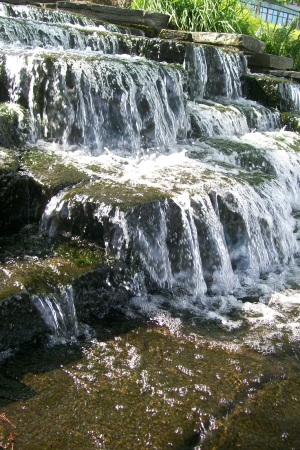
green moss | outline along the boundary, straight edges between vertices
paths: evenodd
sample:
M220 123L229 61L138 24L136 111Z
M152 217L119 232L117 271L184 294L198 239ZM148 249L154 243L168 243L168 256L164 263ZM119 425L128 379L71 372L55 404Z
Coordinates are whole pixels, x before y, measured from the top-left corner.
M277 108L284 111L289 109L288 100L282 97L280 90L280 86L287 83L291 83L291 81L283 78L279 78L261 75L251 75L247 74L242 76L243 84L244 95L249 99L256 101L268 107Z
M0 147L0 175L10 173L15 173L18 169L19 165L18 160L15 153L13 151Z
M29 129L29 125L28 112L22 106L14 104L8 103L0 103L0 145L5 147L9 147L13 148L22 144L24 139L24 135L28 133Z
M64 200L70 200L76 196L84 196L88 199L103 202L113 206L117 206L121 209L126 209L143 202L152 201L172 196L170 195L172 194L164 192L159 189L145 185L126 185L119 183L105 181L107 182L100 181L102 182L82 183L69 190L64 197Z
M86 166L85 165L85 169L90 170L96 175L102 175L100 174L111 175L117 175L118 177L122 176L123 171L120 170L120 167L116 166L112 166L108 167L100 163L96 164L90 164Z
M247 152L254 152L258 153L256 148L250 144L233 140L226 138L210 138L206 140L206 143L210 146L216 149L226 155L230 155L234 153L238 153L239 154Z
M233 175L233 178L243 183L246 183L251 185L252 186L257 186L267 181L269 181L275 178L274 176L255 171L254 172L250 172L242 171L244 172L240 172L237 176Z
M77 240L78 241L73 240L73 241L67 243L63 243L59 244L54 253L63 259L75 264L78 267L86 267L95 268L100 266L107 262L107 257L104 250L92 244Z
M282 113L281 117L282 121L282 125L285 126L288 131L293 131L299 133L300 133L300 113L298 112L284 112L286 113Z
M9 259L10 263L0 262L0 301L25 289L31 294L35 294L51 292L58 286L63 286L69 283L76 277L88 271L102 266L109 261L104 250L93 244L88 244L86 241L76 240L58 243L51 246L47 245L50 254L44 257L30 256L37 253L38 248L27 249L29 254L25 255L24 254ZM40 246L43 239L41 235L39 244ZM18 249L14 248L15 255L18 253Z
M69 163L65 163L62 157L56 154L44 151L37 148L30 148L32 149L27 149L21 157L21 167L24 168L31 173L34 178L51 190L58 187L75 184L88 177L85 173L79 170L74 166Z

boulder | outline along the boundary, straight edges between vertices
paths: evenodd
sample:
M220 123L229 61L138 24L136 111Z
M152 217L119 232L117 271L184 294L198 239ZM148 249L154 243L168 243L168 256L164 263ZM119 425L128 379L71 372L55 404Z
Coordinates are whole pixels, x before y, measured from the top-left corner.
M284 70L293 68L293 59L291 58L279 56L271 54L262 54L258 53L256 54L248 56L248 66L251 68L266 68Z
M192 40L196 43L201 43L222 46L236 47L241 50L246 51L259 53L264 51L266 44L263 42L253 37L247 35L231 33L202 32L192 32Z

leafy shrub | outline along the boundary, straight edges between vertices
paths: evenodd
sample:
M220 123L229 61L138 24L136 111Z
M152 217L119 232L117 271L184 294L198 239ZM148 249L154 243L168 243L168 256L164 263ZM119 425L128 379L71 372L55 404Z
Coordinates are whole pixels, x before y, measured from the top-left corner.
M248 14L245 8L240 4L239 0L222 0L218 1L210 0L133 0L131 7L134 9L141 9L154 11L170 15L170 21L169 25L175 29L191 31L237 32L243 32L244 23L246 23L245 18Z
M257 33L257 37L265 42L266 42L266 46L265 53L277 54L275 55L290 57L294 59L294 70L300 70L300 34L295 31L296 29L297 21L295 18L292 23L288 26L281 26L265 23Z

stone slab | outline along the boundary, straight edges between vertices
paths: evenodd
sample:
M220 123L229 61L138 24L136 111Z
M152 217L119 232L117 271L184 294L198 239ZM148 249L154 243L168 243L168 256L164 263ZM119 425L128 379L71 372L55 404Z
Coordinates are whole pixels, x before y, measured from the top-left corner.
M92 4L90 9L97 14L97 18L111 22L116 23L138 24L148 26L160 30L166 27L169 21L169 16L164 14L157 13L140 10L134 10L102 5Z
M25 0L5 0L5 4L6 3L17 5L26 5L24 4L29 3Z
M193 40L192 38L192 34L191 32L181 31L174 30L162 29L159 34L159 38L163 39L178 40L183 41L187 41L191 42Z
M256 54L252 55L248 55L248 65L251 69L251 67L256 67L282 70L291 69L293 66L293 60L294 59L285 57L269 54Z
M253 37L247 35L231 33L202 32L192 32L192 40L196 43L202 43L221 46L225 46L236 47L242 50L253 52L261 53L265 48L266 44L263 42Z
M300 72L292 71L285 71L284 73L284 77L295 79L300 81Z
M56 6L59 8L66 9L69 11L76 10L84 15L84 10L90 10L93 14L93 18L113 23L121 24L123 23L147 26L159 30L166 27L169 21L169 16L164 14L156 13L140 10L134 10L106 5L101 5L93 3L89 4L88 3L80 2L58 1Z
M268 72L272 75L277 76L294 79L300 81L300 72L293 71L289 71L271 70Z
M84 9L91 9L91 5L83 2L76 2L62 1L58 1L56 4L58 8Z

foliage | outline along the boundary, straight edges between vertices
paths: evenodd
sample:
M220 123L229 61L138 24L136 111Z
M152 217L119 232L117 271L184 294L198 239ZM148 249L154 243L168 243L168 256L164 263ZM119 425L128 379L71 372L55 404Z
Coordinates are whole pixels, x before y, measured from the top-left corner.
M239 0L223 0L219 1L209 0L133 0L131 7L134 9L141 9L154 11L170 15L170 26L179 30L198 31L233 32L242 32L243 26L245 22L244 18L247 13L246 9L240 4Z
M96 245L90 244L85 241L81 241L78 239L73 239L71 242L65 243L59 245L56 251L57 255L67 260L71 261L78 266L91 266L91 268L99 266L105 262L105 254L104 250L97 247Z
M264 22L259 18L252 15L250 10L241 5L240 0L223 0L219 1L211 0L133 0L131 7L134 9L150 10L170 15L170 21L169 26L179 30L194 31L229 32L236 32L254 36L266 42L266 51L264 52L294 58L294 70L300 70L300 33L296 31L297 19L294 20L290 26L280 26ZM279 0L278 3L286 3L286 0Z
M266 47L265 52L282 56L290 57L294 59L294 70L300 70L300 34L294 30L296 30L297 21L296 19L288 26L282 26L274 25L267 23L263 25L257 34L257 37L265 42L266 42Z

